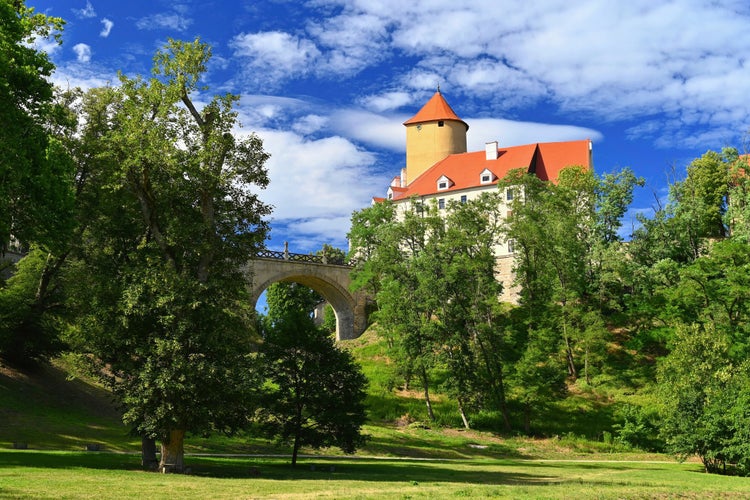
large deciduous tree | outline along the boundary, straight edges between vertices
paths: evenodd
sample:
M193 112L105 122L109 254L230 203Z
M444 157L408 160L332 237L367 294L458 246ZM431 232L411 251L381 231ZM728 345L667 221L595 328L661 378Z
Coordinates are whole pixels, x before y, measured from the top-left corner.
M507 235L515 241L517 250L515 264L516 282L520 289L520 306L527 314L527 327L529 334L537 329L553 328L560 332L560 346L567 365L567 374L573 379L579 378L579 370L583 367L585 379L590 380L591 362L604 353L607 331L603 319L612 311L622 307L621 298L614 291L622 287L616 271L621 252L619 231L622 218L632 198L633 187L643 182L626 169L615 175L608 175L598 178L591 172L578 167L569 167L562 170L556 183L543 182L535 176L518 173L507 178L504 183L509 187L516 186L522 194L514 200L513 211L507 222Z
M351 232L352 254L357 260L354 280L357 286L368 286L375 295L378 308L376 315L380 332L385 335L407 387L414 378L418 381L423 391L428 419L436 420L431 397L435 368L446 368L445 388L456 402L464 426L469 428L471 411L479 409L499 410L506 428L511 425L506 404L504 374L507 350L499 301L502 286L495 278L494 248L500 241L499 197L494 193L463 203L450 203L442 211L434 204L426 205L415 199L398 214L390 201L354 213Z
M253 190L269 183L264 165L267 157L257 136L239 137L235 133L237 95L213 96L202 107L196 97L210 52L208 46L197 41L189 43L171 40L155 57L154 75L151 79L121 77L121 87L112 90L116 97L105 114L109 126L100 139L106 179L100 204L102 211L84 232L78 291L84 315L78 325L85 345L92 351L125 411L125 420L137 434L161 440L161 468L176 471L183 469L183 443L186 432L230 431L243 424L250 411L249 398L255 385L250 353L254 344L253 322L242 268L247 260L263 243L267 229L265 217L270 211Z

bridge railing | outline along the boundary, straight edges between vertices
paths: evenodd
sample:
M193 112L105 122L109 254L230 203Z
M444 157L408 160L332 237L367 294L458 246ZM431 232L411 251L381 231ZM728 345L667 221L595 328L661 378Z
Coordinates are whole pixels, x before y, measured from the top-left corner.
M297 262L301 262L326 264L346 266L351 265L341 257L334 257L323 255L304 254L292 253L285 249L284 251L276 251L264 249L257 252L256 257L262 258L276 259Z

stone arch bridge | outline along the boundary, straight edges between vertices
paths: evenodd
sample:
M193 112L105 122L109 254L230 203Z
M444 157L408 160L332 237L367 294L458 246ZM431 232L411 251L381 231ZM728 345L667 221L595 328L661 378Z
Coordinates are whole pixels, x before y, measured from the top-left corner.
M333 308L336 318L336 340L353 339L359 337L367 327L366 306L368 298L364 292L353 293L349 289L351 282L350 275L351 267L342 261L330 261L323 256L289 253L285 243L285 252L265 250L261 251L247 263L252 304L255 305L260 296L267 287L276 282L296 282L317 291Z

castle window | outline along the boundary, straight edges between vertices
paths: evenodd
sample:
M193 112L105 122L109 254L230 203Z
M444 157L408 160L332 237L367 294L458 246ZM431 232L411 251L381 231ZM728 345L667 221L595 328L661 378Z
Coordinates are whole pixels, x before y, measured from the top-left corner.
M508 252L511 253L515 253L515 242L513 239L509 239L507 242Z
M438 179L437 180L437 190L444 190L448 189L454 185L453 181L451 179L444 175L443 175Z
M444 125L444 121L440 120L442 121L438 121L438 127L443 127Z
M439 200L438 198L438 208L442 210L443 209L445 209L445 200L444 198L440 198Z
M512 188L507 188L506 191L506 200L508 201L512 201L514 197L514 192Z
M460 201L462 205L463 204L467 203L467 195L461 195Z
M496 178L494 174L488 169L484 169L480 174L480 183L483 184L489 184L493 182Z

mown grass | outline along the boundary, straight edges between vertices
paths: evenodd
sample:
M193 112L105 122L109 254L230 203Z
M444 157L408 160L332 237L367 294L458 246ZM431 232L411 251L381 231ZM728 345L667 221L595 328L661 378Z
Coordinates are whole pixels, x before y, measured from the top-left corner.
M308 450L297 469L289 467L289 449L251 435L202 437L188 436L186 464L193 472L185 477L140 472L139 457L140 441L129 436L105 390L88 379L66 377L69 367L59 362L36 373L13 372L0 366L0 498L262 498L267 497L396 498L469 497L540 498L750 498L750 480L704 475L698 462L678 464L669 456L633 451L596 438L612 426L614 411L611 398L582 389L580 394L545 409L536 418L544 427L540 438L493 432L494 415L474 416L484 430L463 430L455 406L437 392L433 403L440 422L429 424L420 392L403 390L389 363L384 343L371 333L343 345L354 352L369 380L369 421L363 430L371 439L355 456L344 456L337 449ZM81 452L88 443L100 444L107 453ZM16 442L26 443L30 450L10 450ZM235 454L229 457L208 456L204 454Z
M594 462L495 460L336 459L317 457L304 459L293 469L286 459L231 457L190 457L192 472L188 475L165 475L138 471L138 456L121 454L68 452L1 451L0 456L0 497L5 498L206 498L435 498L439 497L506 498L750 498L750 479L714 476L701 473L697 464L633 462Z

